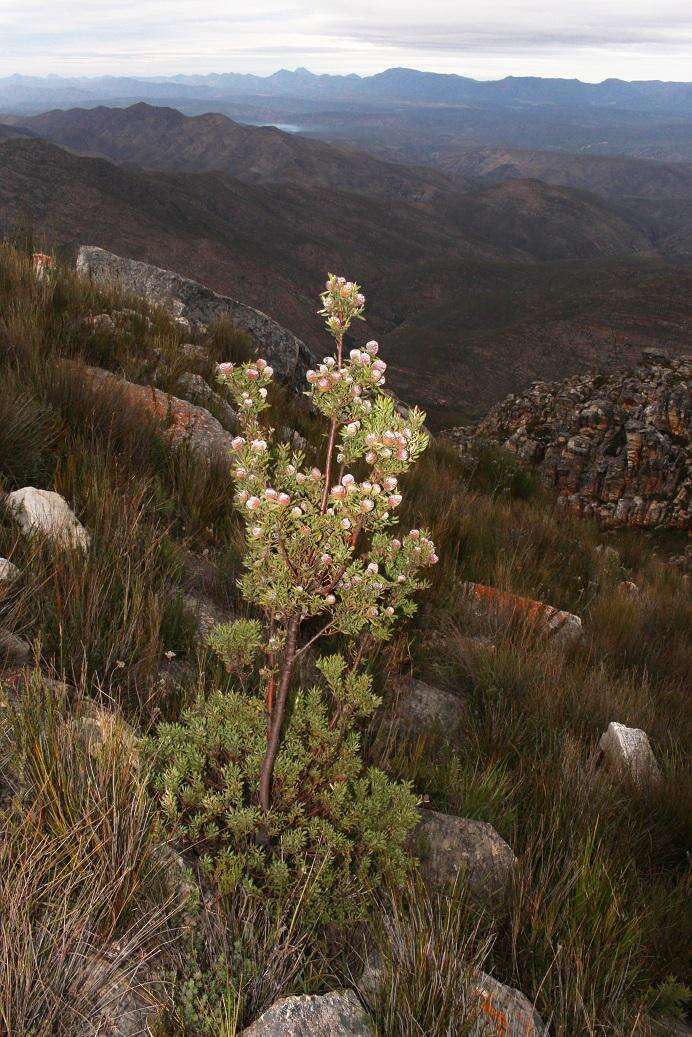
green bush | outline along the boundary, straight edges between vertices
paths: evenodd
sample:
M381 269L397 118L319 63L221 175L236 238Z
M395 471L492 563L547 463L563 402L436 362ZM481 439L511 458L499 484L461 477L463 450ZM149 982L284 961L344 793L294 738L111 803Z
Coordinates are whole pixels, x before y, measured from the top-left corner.
M368 894L386 878L398 883L410 865L403 841L416 819L416 801L408 785L394 783L381 771L363 766L357 734L330 724L323 690L315 687L299 693L276 764L272 808L265 815L257 802L258 779L266 745L266 715L261 698L236 692L217 692L184 712L179 723L161 725L151 744L158 771L154 784L165 816L186 845L196 849L202 867L225 894L237 888L281 900L302 884L306 917L319 921L347 922L364 914Z

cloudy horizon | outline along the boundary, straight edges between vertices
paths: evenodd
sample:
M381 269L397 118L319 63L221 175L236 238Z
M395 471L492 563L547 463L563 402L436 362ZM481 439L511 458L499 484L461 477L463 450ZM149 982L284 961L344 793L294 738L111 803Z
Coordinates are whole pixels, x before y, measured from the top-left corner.
M331 3L307 3L301 0L256 0L251 10L237 13L223 0L139 0L135 18L126 0L54 0L50 5L44 0L0 0L0 74L84 76L112 75L155 76L236 71L268 75L282 67L306 67L315 72L371 74L396 65L491 80L509 75L555 76L597 82L607 78L689 80L692 63L692 5L675 0L662 0L655 12L641 0L607 0L603 2L488 0L483 10L460 10L459 0L432 0L424 6L409 0L383 0L375 7L358 0L349 5L348 19Z

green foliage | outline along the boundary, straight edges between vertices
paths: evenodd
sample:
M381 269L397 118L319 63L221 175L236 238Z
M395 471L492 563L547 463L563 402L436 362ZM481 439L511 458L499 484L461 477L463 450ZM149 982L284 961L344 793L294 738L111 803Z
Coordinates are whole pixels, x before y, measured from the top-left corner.
M275 769L273 808L264 816L257 802L257 784L266 742L266 714L258 697L234 692L214 694L184 712L178 724L161 725L152 747L158 770L155 787L168 822L200 856L203 867L225 894L240 887L248 893L284 900L298 885L310 882L303 894L305 914L321 921L345 921L363 915L367 894L387 876L399 880L409 866L402 842L416 818L416 802L407 785L392 783L380 770L363 770L358 739L348 721L374 708L368 677L336 674L340 666L334 659L322 661L334 689L335 710L330 724L323 691L316 686L298 694Z
M259 621L243 619L226 624L218 624L208 636L207 641L210 647L221 660L229 673L235 675L241 680L252 668L262 643L262 628Z

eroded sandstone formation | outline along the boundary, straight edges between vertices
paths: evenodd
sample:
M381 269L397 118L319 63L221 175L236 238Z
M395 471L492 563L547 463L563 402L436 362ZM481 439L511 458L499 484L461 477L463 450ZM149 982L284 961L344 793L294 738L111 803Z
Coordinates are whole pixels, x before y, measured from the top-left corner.
M690 440L692 409L690 394L692 357L669 358L663 351L646 350L635 369L619 375L580 375L559 383L535 382L525 394L508 396L473 428L454 429L446 434L464 450L479 440L499 442L524 461L539 465L548 483L556 488L560 507L596 517L605 527L619 526L689 528L691 515L692 459Z

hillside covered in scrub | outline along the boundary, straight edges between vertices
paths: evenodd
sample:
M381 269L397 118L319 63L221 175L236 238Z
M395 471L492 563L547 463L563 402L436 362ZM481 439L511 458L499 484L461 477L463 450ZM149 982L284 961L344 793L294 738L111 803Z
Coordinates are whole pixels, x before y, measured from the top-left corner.
M358 286L328 281L325 321L336 331L338 361L311 369L292 335L260 311L217 312L208 322L151 305L145 284L124 289L5 243L0 257L0 1031L22 1036L215 1037L320 1034L420 1037L527 1035L648 1037L687 1032L690 869L689 580L669 559L684 552L683 531L604 530L589 518L557 507L551 488L502 447L478 441L460 454L452 443L425 437L423 418L376 393L324 476L326 391L366 398L357 365L385 373L376 348L353 324L354 348L344 362L331 304L343 289L359 313ZM295 564L289 540L257 554L283 495L304 544L341 524L320 564L339 576L318 589L337 618L316 653L317 613L294 579L271 614L292 633L295 667L268 810L256 792L268 726L261 691L269 683L268 716L281 692L266 676L287 644L269 639L259 675L254 669L269 565ZM362 449L401 467L374 485L363 476L359 437L372 411L383 427ZM377 519L362 568L347 554L355 540L348 504L351 485L358 487L362 529ZM281 475L296 493L256 492L273 428ZM396 623L376 596L389 581ZM302 629L282 602L305 601ZM356 642L353 677L339 668ZM413 595L396 598L399 575Z

